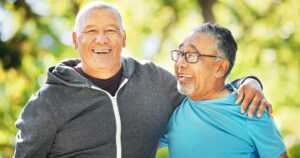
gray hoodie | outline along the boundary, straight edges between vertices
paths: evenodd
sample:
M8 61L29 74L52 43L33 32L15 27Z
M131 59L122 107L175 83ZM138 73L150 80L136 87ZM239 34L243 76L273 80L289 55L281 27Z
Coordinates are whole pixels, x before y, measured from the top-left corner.
M154 158L159 139L164 130L169 118L173 111L183 98L177 91L175 78L172 74L151 62L141 63L131 58L122 58L123 74L124 78L115 96L112 96L107 92L99 88L76 72L73 68L80 63L80 59L74 59L65 61L49 69L46 82L29 100L16 123L16 126L19 130L16 139L16 146L14 158L43 158L47 157L54 158L68 158L72 157L85 158Z

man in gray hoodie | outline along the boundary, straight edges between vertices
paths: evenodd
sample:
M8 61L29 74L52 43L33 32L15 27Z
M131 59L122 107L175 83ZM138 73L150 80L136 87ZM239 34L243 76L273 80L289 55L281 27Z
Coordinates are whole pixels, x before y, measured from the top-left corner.
M66 60L53 67L49 68L46 83L30 99L21 113L15 125L19 129L16 139L16 147L14 157L19 158L43 158L47 157L68 158L72 157L89 158L154 158L159 139L164 130L169 118L176 106L180 104L184 96L177 92L175 76L151 62L139 62L132 58L121 57L121 51L125 46L126 36L119 12L111 5L100 2L94 2L85 6L77 15L73 39L74 45L80 55L80 59L72 59ZM239 102L244 98L243 104L247 107L251 100L250 113L254 111L257 103L261 102L259 115L266 106L271 107L263 95L259 82L250 78L240 86L241 92ZM238 88L245 78L234 83Z

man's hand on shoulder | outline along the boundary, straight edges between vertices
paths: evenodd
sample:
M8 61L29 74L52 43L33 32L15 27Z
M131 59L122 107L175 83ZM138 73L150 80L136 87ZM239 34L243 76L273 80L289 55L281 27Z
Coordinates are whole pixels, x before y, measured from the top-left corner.
M259 82L256 80L252 78L247 78L241 85L239 89L238 90L238 94L236 102L236 104L238 104L242 103L241 109L241 113L245 113L245 112L248 107L248 117L251 118L252 118L253 114L254 113L257 106L259 106L259 107L256 115L259 119L263 113L264 109L267 108L268 110L269 116L273 117L272 116L272 112L273 112L272 106L267 100L264 95L262 88Z

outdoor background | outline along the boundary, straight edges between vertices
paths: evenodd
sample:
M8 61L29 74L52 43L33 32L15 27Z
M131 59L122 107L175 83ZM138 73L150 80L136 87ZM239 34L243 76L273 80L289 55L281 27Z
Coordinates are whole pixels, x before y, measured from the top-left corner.
M288 153L291 158L300 158L300 99L300 5L298 0L108 0L120 10L127 33L127 46L122 53L141 59L150 59L173 72L173 63L170 59L170 50L175 49L187 33L196 26L208 21L215 22L231 30L238 43L239 48L235 67L228 79L232 79L247 75L257 75L264 85L264 92L268 99L273 104L274 112L274 118L288 148ZM7 158L12 156L14 148L14 139L16 132L14 124L21 110L29 98L44 83L47 68L55 64L65 58L78 57L77 52L73 49L71 41L71 33L73 28L75 16L81 6L89 1L78 0L0 0L0 158ZM157 158L166 158L167 150L163 150L158 153Z

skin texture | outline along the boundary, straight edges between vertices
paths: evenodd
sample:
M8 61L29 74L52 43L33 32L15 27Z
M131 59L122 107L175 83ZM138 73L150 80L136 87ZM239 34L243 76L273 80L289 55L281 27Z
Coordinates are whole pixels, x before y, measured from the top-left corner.
M225 88L225 79L224 77L229 67L229 61L227 60L210 57L200 56L198 62L193 64L189 63L182 57L176 62L174 67L177 80L178 80L178 88L183 94L188 95L191 99L196 101L203 100L209 100L218 98L226 96L230 94L230 91ZM179 47L179 50L187 53L192 52L198 51L202 54L209 55L218 56L218 50L215 45L216 41L214 37L207 33L195 33L188 36ZM280 158L287 158L286 151L280 155ZM260 97L261 100L265 97ZM252 103L249 107L252 108Z
M120 70L121 66L121 54L122 48L126 47L126 34L122 27L121 21L116 11L111 9L106 8L104 9L95 9L89 12L86 20L83 20L85 24L81 24L78 32L73 32L73 43L75 47L79 53L82 61L82 68L85 73L93 77L101 79L107 79L113 76ZM252 117L256 107L260 102L260 107L257 116L260 117L264 110L267 106L270 116L272 113L272 107L270 103L265 98L259 84L256 80L252 79L247 79L243 85L241 85L238 91L239 92L238 96L237 103L242 103L241 111L243 114L250 103L252 104L249 107L249 117ZM97 50L104 53L97 54L94 50ZM202 60L214 60L212 59L204 59L204 56ZM211 52L203 52L206 53L213 53Z
M229 62L212 57L200 56L198 62L193 64L186 62L184 58L180 58L178 62L175 63L175 73L178 80L179 86L186 92L185 94L190 96L194 100L206 100L220 97L225 94L229 94L229 91L224 88L225 83L223 77L227 70L229 66ZM218 55L217 50L215 46L215 38L207 33L195 33L194 35L188 36L180 46L180 50L184 52L193 52L198 51L202 54L211 55ZM216 78L219 79L221 78L221 82L216 80ZM206 71L211 70L213 71Z
M111 77L119 71L121 67L121 56L122 48L125 48L126 35L125 31L121 29L122 27L120 26L119 19L116 12L111 9L104 8L106 9L95 9L90 12L85 23L79 31L79 33L73 32L73 42L76 48L79 53L82 60L82 68L84 72L93 77L102 79L106 79Z
M246 109L249 108L248 110L249 118L251 118L258 104L259 106L259 108L256 115L258 118L261 117L262 114L265 108L267 107L269 116L272 117L272 115L273 111L272 106L267 100L263 94L263 92L261 88L259 88L260 86L258 82L256 81L254 82L250 80L247 80L243 83L247 85L248 86L241 86L238 90L238 94L236 104L242 104L241 111L241 113L245 113Z
M226 60L216 60L216 58L205 57L201 56L198 63L194 64L190 64L185 61L182 57L175 65L175 73L178 80L182 84L178 84L178 89L182 91L185 95L186 94L192 93L187 91L194 91L196 88L198 92L201 91L201 83L203 87L204 83L203 81L197 82L196 76L200 76L201 79L201 72L196 72L195 69L198 66L207 64L209 61L216 62L216 66L213 71L218 71L217 75L222 76L222 69L228 69L226 62ZM259 106L258 110L256 114L256 117L260 118L265 108L267 108L270 116L272 117L272 105L268 102L263 94L263 90L260 87L259 83L255 80L250 78L243 83L238 90L238 95L237 99L236 104L242 104L241 109L241 113L245 113L246 109L249 107L248 113L248 117L252 118L254 113L257 106ZM213 42L214 38L209 35L203 35L203 37L200 36L195 38L190 34L185 39L182 44L179 45L179 50L186 52L194 52L198 50L201 54L212 55L217 55L217 50L215 45ZM207 97L204 95L211 95L204 92L196 96L192 95L191 96L196 99L202 99L200 97ZM180 78L179 75L193 75L189 77ZM196 45L197 40L201 40L201 45L197 46ZM210 86L215 85L218 83L209 82ZM218 95L216 92L212 91L213 95ZM206 80L211 81L211 76ZM184 44L188 42L190 44ZM193 72L187 72L188 70ZM190 84L192 83L198 83L196 84ZM209 88L212 89L212 87Z

